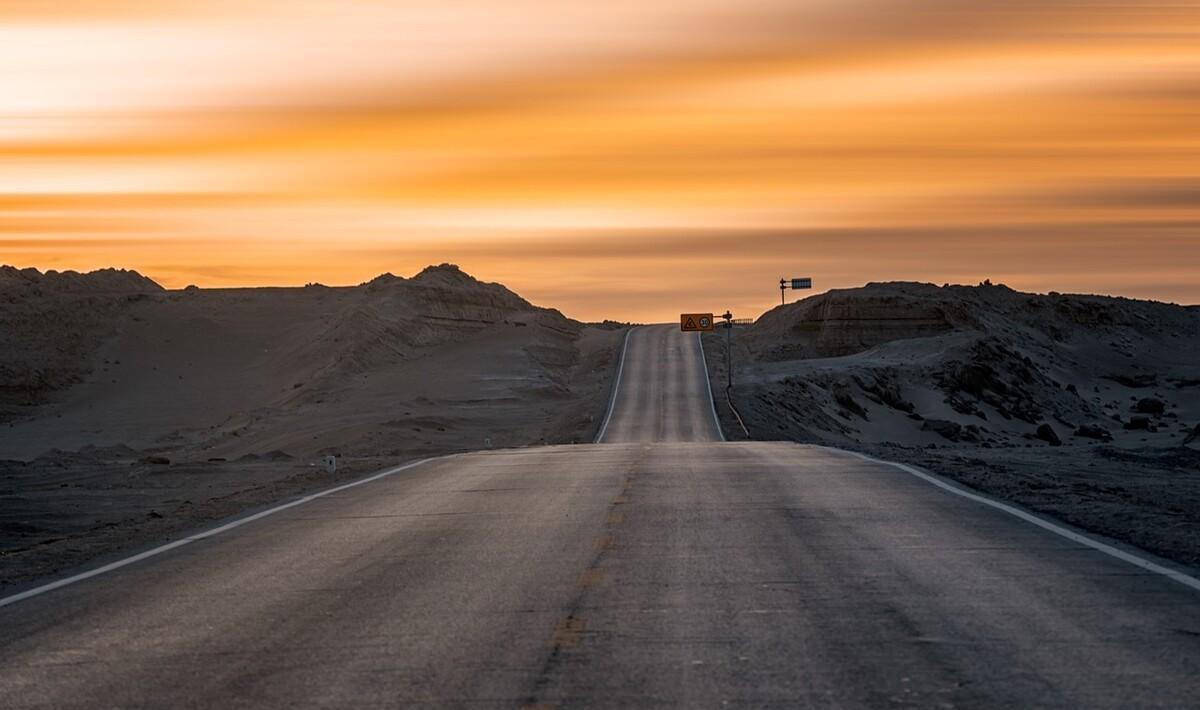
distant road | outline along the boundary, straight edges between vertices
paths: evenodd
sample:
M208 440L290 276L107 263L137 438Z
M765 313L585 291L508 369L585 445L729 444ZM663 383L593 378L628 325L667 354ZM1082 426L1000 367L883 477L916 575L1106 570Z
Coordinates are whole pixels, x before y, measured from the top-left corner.
M659 442L714 442L723 440L714 411L699 337L682 334L674 324L635 328L629 334L620 373L619 390L612 401L611 416L597 440L602 443Z
M326 495L104 574L0 607L0 707L31 707L738 707L1089 707L1195 707L1200 694L1200 591L949 491L895 467L838 452L784 443L717 443L696 337L656 326L633 331L604 444L484 452L439 459Z

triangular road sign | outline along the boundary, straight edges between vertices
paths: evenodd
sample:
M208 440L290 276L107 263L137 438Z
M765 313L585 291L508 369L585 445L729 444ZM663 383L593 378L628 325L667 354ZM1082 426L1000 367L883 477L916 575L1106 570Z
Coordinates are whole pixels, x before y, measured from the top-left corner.
M687 332L711 332L714 330L713 323L713 317L711 313L684 313L680 315L680 326L682 331Z

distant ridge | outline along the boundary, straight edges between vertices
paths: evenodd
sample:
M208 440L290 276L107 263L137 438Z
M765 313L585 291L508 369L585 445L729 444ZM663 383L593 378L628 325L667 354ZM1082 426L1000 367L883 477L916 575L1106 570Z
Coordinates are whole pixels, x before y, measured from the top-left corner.
M107 268L86 272L49 270L42 272L35 268L19 268L3 264L0 268L0 289L11 290L42 289L55 292L127 293L164 291L160 284L134 270Z
M108 373L109 384L130 382L132 375L114 379L118 367L97 356L103 345L136 323L136 332L150 334L149 322L168 335L154 336L142 351L166 352L184 342L194 342L189 351L174 353L171 367L197 360L196 352L233 348L239 368L260 353L275 353L278 359L262 365L253 382L239 382L237 389L252 390L259 383L272 379L271 397L303 381L307 387L383 370L492 328L534 327L554 334L552 347L534 352L558 368L572 362L574 345L563 346L560 339L574 340L582 326L552 309L538 308L501 284L481 282L450 263L425 268L409 279L385 273L359 285L334 288L266 287L167 290L133 270L106 269L85 273L0 267L0 332L5 334L5 347L0 349L0 422L32 414L32 408L100 373ZM168 383L184 396L190 392L193 365L188 364ZM221 367L204 376L212 382L229 380ZM248 411L272 399L247 400ZM180 333L177 323L190 324ZM263 322L262 313L273 313Z

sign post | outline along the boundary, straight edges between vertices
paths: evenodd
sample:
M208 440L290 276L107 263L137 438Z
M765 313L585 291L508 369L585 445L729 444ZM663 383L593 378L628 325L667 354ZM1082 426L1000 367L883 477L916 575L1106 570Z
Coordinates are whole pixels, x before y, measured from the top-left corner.
M801 278L793 278L789 280L784 278L779 279L779 286L781 294L781 305L785 304L785 293L786 289L790 288L794 290L803 289L812 289L812 279L809 277L803 277Z

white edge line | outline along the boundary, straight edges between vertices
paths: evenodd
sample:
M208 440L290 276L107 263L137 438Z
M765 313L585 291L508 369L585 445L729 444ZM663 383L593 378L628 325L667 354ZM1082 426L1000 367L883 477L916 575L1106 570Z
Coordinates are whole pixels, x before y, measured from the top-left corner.
M616 378L613 387L606 415L601 427L593 443L600 443L605 435L614 410L620 386L627 347L630 335L637 326L632 326L627 329L622 348Z
M706 384L706 389L714 422L720 441L724 442L727 441L722 428L716 411L712 388L711 378L707 366L706 358L702 340L702 335L698 331L697 338L702 359L703 371Z
M1152 561L1079 533L1008 504L989 498L943 480L939 477L909 465L875 458L855 451L812 445L816 448L827 449L843 453L868 461L893 467L951 493L1008 514L1069 540L1150 572L1161 575L1200 592L1200 579Z
M197 541L207 539L254 521L341 491L375 481L438 459L451 458L459 454L450 454L445 456L426 458L376 473L364 478L301 497L297 499L224 524L218 527L200 532L84 572L58 580L0 599L0 608L113 571Z

